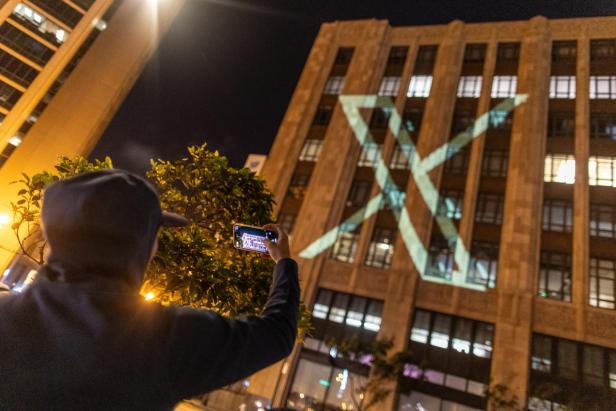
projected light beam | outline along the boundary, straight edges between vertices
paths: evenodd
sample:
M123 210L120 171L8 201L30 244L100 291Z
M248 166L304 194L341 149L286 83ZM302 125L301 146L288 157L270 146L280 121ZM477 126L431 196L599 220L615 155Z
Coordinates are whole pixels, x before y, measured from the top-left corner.
M341 233L353 231L365 220L377 212L387 204L394 214L404 243L417 270L423 279L483 291L486 286L467 281L470 256L460 237L454 224L449 217L437 213L439 201L439 193L429 177L428 173L459 152L462 148L484 132L491 126L496 127L503 123L511 111L526 101L528 95L519 95L505 100L488 112L479 117L469 129L458 134L450 141L435 150L422 160L416 152L416 148L405 127L402 127L402 120L391 99L385 96L369 95L349 95L340 97L341 106L357 139L363 147L375 143L368 126L359 112L359 108L382 108L391 112L388 126L402 151L407 159L410 171L425 202L450 247L455 247L454 258L457 268L452 273L450 279L426 275L428 252L419 238L410 218L405 204L406 194L400 190L393 180L389 169L384 162L380 148L377 151L376 160L372 166L376 180L382 191L359 210L342 223L311 244L300 253L300 257L308 259L315 257L332 246Z

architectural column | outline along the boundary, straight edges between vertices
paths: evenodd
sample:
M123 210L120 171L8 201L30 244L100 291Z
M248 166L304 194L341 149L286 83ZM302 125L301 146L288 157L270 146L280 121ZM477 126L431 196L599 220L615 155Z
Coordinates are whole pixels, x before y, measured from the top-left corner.
M511 148L504 211L499 261L499 276L497 286L497 318L495 330L491 377L494 384L503 384L507 386L511 395L515 395L522 403L526 402L532 329L532 314L534 290L538 269L541 229L540 221L543 192L543 161L546 137L550 59L550 42L548 21L543 17L536 17L530 20L522 43L518 79L518 94L527 94L529 99L515 110L511 139Z

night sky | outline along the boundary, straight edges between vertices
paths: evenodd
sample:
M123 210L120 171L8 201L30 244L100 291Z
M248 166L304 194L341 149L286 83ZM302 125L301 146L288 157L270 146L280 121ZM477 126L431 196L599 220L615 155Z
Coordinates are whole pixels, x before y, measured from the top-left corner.
M370 18L388 19L393 26L410 25L443 24L457 18L466 22L522 20L538 15L555 18L616 15L616 0L530 0L524 1L430 0L386 1L338 0L187 0L187 3L109 126L91 156L97 158L107 155L112 156L115 166L142 173L146 169L150 158L174 159L184 155L186 146L205 143L228 157L233 165L241 166L249 153L268 153L320 25L327 21Z

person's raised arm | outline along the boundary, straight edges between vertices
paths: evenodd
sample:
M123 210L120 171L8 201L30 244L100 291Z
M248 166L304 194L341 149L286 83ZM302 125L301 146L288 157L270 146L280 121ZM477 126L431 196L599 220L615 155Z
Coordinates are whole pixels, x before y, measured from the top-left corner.
M299 311L299 288L297 264L291 259L287 235L276 225L267 225L265 229L278 231L278 243L265 242L270 255L276 262L272 287L265 307L261 315L236 320L223 317L213 312L184 309L178 310L171 330L170 363L170 382L172 395L177 398L185 398L206 392L229 384L239 380L288 356L293 348L296 336Z

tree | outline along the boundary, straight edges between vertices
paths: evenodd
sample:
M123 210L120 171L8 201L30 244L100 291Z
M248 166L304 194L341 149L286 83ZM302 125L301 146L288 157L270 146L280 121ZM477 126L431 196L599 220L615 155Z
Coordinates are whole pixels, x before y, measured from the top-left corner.
M152 160L147 176L158 189L163 209L180 213L190 218L190 226L180 229L162 229L159 235L159 250L148 270L142 293L164 304L173 304L212 309L231 316L259 313L266 301L272 278L273 262L259 255L236 250L232 241L232 222L238 222L260 226L272 221L273 196L266 188L264 180L249 170L230 167L226 158L202 146L188 147L188 156L175 161ZM42 172L31 177L24 174L22 179L16 182L19 186L18 199L13 205L14 223L12 228L19 242L22 253L39 264L44 264L47 246L40 234L40 212L42 192L48 184L83 172L114 167L110 158L90 162L83 158L70 159L62 158L55 167L55 172ZM302 309L301 330L308 329L309 318Z

